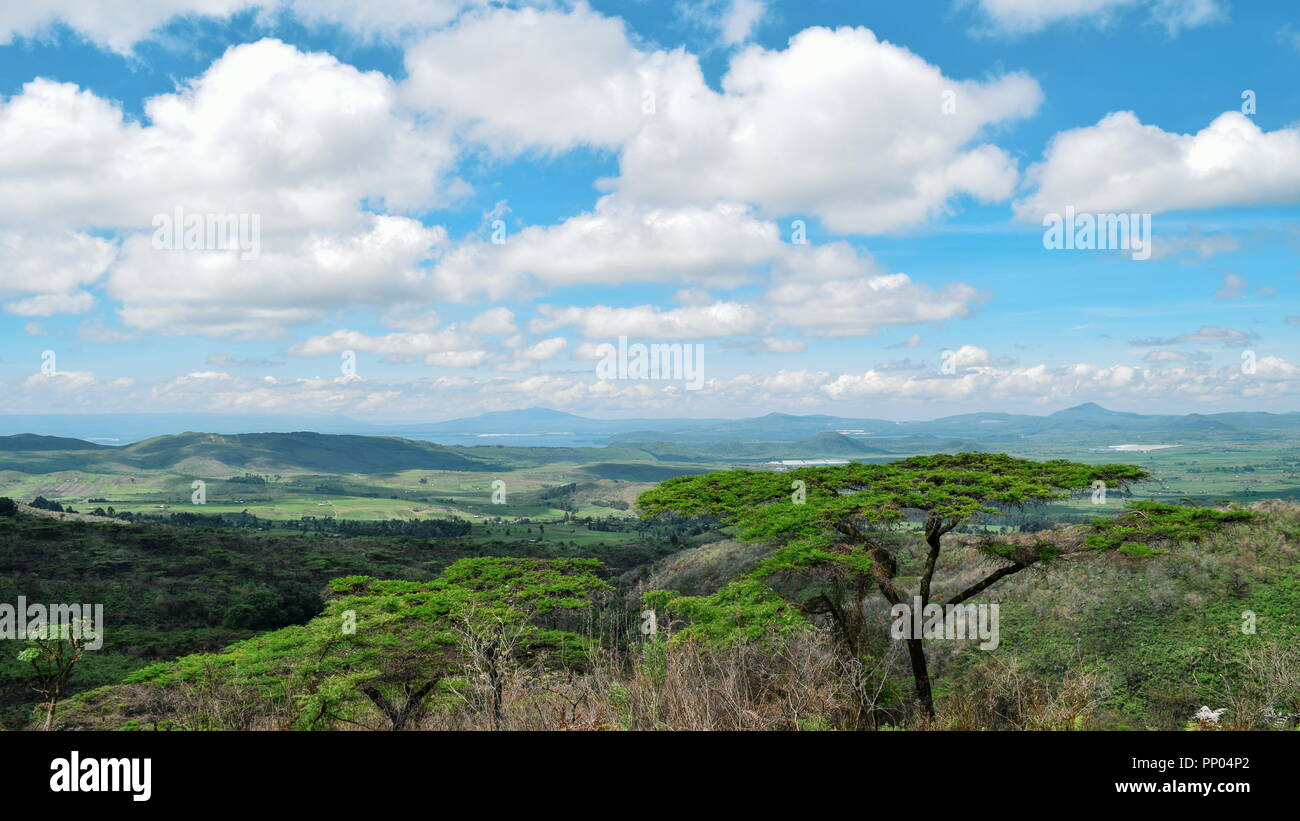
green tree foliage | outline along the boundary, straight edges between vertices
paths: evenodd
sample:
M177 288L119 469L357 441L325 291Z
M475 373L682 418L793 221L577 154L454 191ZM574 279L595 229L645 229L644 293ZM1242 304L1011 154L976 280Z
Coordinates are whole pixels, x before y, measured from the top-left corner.
M729 646L747 642L762 644L778 643L796 633L810 629L810 624L799 611L762 581L751 576L746 576L728 583L709 596L682 596L673 591L657 590L644 594L644 602L647 607L685 618L688 624L672 636L673 641L698 639L710 644Z
M415 725L439 699L470 699L499 720L504 678L516 664L581 665L589 648L573 624L574 614L591 607L611 587L600 578L601 563L587 559L474 558L457 561L431 582L380 580L364 575L333 580L325 612L304 626L289 627L236 644L223 653L194 655L138 672L131 680L187 688L209 687L214 677L224 684L251 687L270 702L292 701L297 728L318 729L349 723L364 724L377 712L387 729L401 730Z
M0 517L12 517L16 515L18 510L16 503L10 497L0 497Z
M670 479L639 497L642 516L652 517L667 513L716 516L737 529L741 539L776 543L779 547L737 587L724 588L712 596L682 601L669 596L660 600L694 619L700 632L716 637L761 636L769 632L753 622L786 616L753 586L761 582L807 615L829 617L847 652L857 656L865 650L865 599L877 590L890 605L932 602L932 587L945 535L966 521L1068 496L1102 483L1120 490L1149 476L1142 468L1119 464L1088 465L1061 460L1034 462L999 454L963 453L916 457L888 464L851 464L774 473L739 470ZM1080 549L1137 552L1136 547L1193 537L1240 515L1205 511L1185 513L1143 506L1134 509L1112 526L1099 526L1082 546L1042 538L1027 546L986 538L979 549L994 565L982 578L936 603L955 604L968 600L1009 575ZM933 700L922 637L906 638L918 702L933 716ZM904 587L914 577L914 590Z
M17 656L18 661L29 664L34 672L34 689L42 695L45 714L43 729L48 730L52 728L56 707L67 691L68 682L74 669L84 654L87 642L83 623L46 625L30 629L27 637L27 645Z
M32 507L39 509L47 510L53 512L64 512L65 510L63 506L56 502L51 501L42 496L37 496L31 503Z
M1227 523L1247 521L1254 516L1250 511L1240 510L1221 511L1213 508L1180 506L1144 501L1136 501L1129 504L1126 512L1118 518L1094 523L1086 540L1087 546L1094 550L1112 550L1135 556L1148 556L1162 553L1179 544L1202 538Z

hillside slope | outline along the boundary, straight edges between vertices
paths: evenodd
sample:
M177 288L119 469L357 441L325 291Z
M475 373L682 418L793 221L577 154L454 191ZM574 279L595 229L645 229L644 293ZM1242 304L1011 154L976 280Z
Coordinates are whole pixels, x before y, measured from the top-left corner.
M1113 554L1066 562L1047 573L1026 574L978 599L1001 608L1001 644L995 652L981 651L973 641L929 641L943 727L954 729L1020 728L1025 716L1059 729L1181 729L1201 704L1225 709L1229 725L1259 729L1294 727L1300 711L1300 505L1275 501L1256 505L1257 519L1225 529L1202 543L1165 556L1140 559ZM222 727L221 718L184 699L195 675L242 703L265 726L287 726L293 715L225 673L247 648L153 668L122 683L72 698L59 712L62 726L89 729L128 729L143 726ZM688 550L623 576L621 599L602 618L625 619L622 608L640 609L635 594L662 585L704 593L751 566L762 552L735 542L720 542L708 547ZM596 727L614 728L626 709L629 687L677 686L652 677L610 684ZM888 607L869 605L868 619L880 628L869 658L901 676L896 649L887 638ZM962 551L950 549L936 592L965 585ZM270 665L281 638L287 648L301 630L267 635L257 646ZM825 683L798 665L786 687ZM530 729L556 729L535 711L524 710ZM701 684L684 682L677 699L695 699ZM721 663L719 655L698 659L698 666ZM1243 630L1243 614L1253 614L1252 630ZM654 729L678 726L656 717ZM899 692L883 681L875 692ZM745 664L761 663L747 654Z
M186 433L156 437L125 446L108 447L75 440L30 436L5 437L9 445L0 444L0 469L36 474L63 471L110 472L188 468L197 475L217 475L242 470L267 472L296 470L327 473L371 473L417 469L479 472L500 469L505 461L485 447L479 450L441 446L434 443L390 437L305 432L241 434Z
M427 442L395 438L304 432L224 435L187 432L183 434L153 438L122 448L122 457L143 468L168 468L190 459L213 460L232 467L261 470L294 468L331 473L369 473L415 469L481 471L494 469L497 465L485 459L469 457L455 450Z
M64 437L29 434L24 433L5 436L0 436L0 452L36 452L101 450L108 447L79 439Z

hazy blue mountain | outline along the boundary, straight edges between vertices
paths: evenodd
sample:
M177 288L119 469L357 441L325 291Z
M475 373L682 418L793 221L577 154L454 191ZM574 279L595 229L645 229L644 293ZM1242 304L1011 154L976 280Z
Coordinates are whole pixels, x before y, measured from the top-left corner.
M795 443L789 447L790 458L833 456L854 457L858 456L887 454L888 451L865 442L833 431L827 431Z
M17 435L0 436L0 451L42 452L51 451L88 450L106 447L79 439L62 437L27 434L15 434Z
M479 469L505 460L541 463L549 460L536 445L638 447L663 459L702 460L705 456L759 458L782 454L794 458L810 454L809 448L827 448L817 455L951 450L949 443L987 450L1020 439L1076 437L1113 445L1131 437L1166 438L1197 436L1252 438L1300 437L1300 413L1233 412L1216 414L1154 415L1113 411L1091 402L1046 414L972 413L925 421L895 422L882 419L776 413L745 419L595 419L547 408L495 412L443 422L392 426L360 422L343 417L241 416L214 414L121 414L0 416L0 433L23 434L0 437L0 452L28 455L4 460L22 470L90 469L93 464L113 462L141 467L164 466L189 458L213 459L229 465L279 465L350 472L412 468ZM489 453L476 445L506 445ZM227 444L204 438L215 435L231 439ZM204 434L176 434L202 428ZM530 437L512 440L509 433Z
M459 434L507 433L536 434L563 432L610 435L637 430L672 431L691 429L696 426L718 424L728 420L710 419L628 419L610 420L594 419L552 409L539 407L521 410L491 412L469 417L434 423L424 423L401 426L402 430L415 434L432 434L436 433Z
M153 437L194 430L225 434L254 433L272 431L310 430L325 433L378 433L381 427L362 423L340 416L308 416L263 414L247 415L208 413L188 414L151 414L78 414L0 415L0 435L28 433L74 438L105 444L125 444Z
M1141 419L1144 415L1135 413L1114 411L1105 408L1093 402L1089 402L1057 411L1049 415L1052 419L1086 419L1090 420L1103 419Z

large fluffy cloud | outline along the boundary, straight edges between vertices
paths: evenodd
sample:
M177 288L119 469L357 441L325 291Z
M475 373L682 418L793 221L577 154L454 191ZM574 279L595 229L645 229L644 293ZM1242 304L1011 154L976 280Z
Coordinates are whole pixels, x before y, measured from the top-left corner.
M1094 125L1057 134L1042 161L1029 169L1028 177L1036 190L1014 204L1019 217L1034 220L1046 213L1062 213L1068 205L1080 212L1125 212L1156 213L1176 210L1293 202L1300 201L1300 129L1291 128L1265 132L1241 112L1228 111L1195 134L1172 133L1141 122L1133 112L1113 112Z
M257 213L268 233L359 224L358 203L365 199L392 210L421 211L446 200L440 184L455 158L451 143L400 110L393 81L378 72L362 72L324 53L305 53L274 39L234 47L178 92L154 97L145 103L146 124L128 120L118 105L72 85L37 78L0 106L0 223L12 225L88 225L134 229L149 228L154 216L181 206L192 212Z
M448 138L401 109L393 81L376 72L362 72L325 54L304 53L276 40L233 47L199 77L176 92L147 100L145 122L129 121L117 105L69 84L36 79L0 106L0 230L10 248L20 244L26 265L54 263L54 277L27 276L20 265L9 289L36 292L8 309L22 314L85 309L90 294L76 290L104 273L111 248L78 232L113 227L125 235L119 262L109 272L108 293L122 302L121 315L127 323L149 331L272 334L288 323L311 320L323 308L429 298L420 268L446 234L407 217L372 214L361 206L410 213L444 202L455 182L443 184L456 152ZM260 257L252 259L220 250L160 248L153 241L159 218L174 219L180 215L237 214L257 223Z
M254 260L242 260L238 252L155 250L149 237L136 236L124 243L121 260L114 266L107 287L109 295L123 302L119 314L129 326L165 334L201 333L246 338L279 336L286 327L319 319L329 309L427 300L432 292L425 264L432 248L446 234L405 217L371 216L357 232L282 238Z
M408 76L402 90L408 103L453 121L470 138L506 154L533 148L556 151L583 145L617 149L643 126L655 106L651 95L659 84L684 85L701 82L695 58L682 52L642 52L632 42L621 19L602 16L581 4L568 12L502 9L470 16L408 48L405 59Z
M904 273L811 282L790 282L776 285L767 294L767 305L774 320L786 326L798 328L810 336L838 337L876 334L882 326L944 321L969 316L978 297L976 290L967 284L951 284L940 290L915 282Z
M44 33L57 24L66 25L91 41L119 52L129 52L134 45L171 19L178 16L196 16L223 17L259 6L258 0L134 0L129 12L119 5L102 0L45 0L39 3L10 2L0 6L0 44L8 44L17 36L36 36Z
M871 333L880 325L964 316L974 295L966 285L937 294L898 275L888 279L841 244L819 247L784 242L776 214L814 215L841 231L876 231L905 227L941 211L957 196L1006 197L1017 175L1007 154L978 140L986 128L1032 112L1041 95L1034 81L1016 74L980 83L949 80L937 67L863 29L809 29L782 50L747 49L735 57L719 94L708 87L693 55L642 49L621 23L580 4L568 10L494 9L471 13L411 46L403 83L271 39L232 48L196 79L146 102L143 120L128 119L118 105L70 84L37 79L0 105L0 229L18 231L30 251L39 232L114 228L125 236L105 287L128 326L156 332L271 337L337 308L532 298L553 288L597 283L670 282L729 288L775 273L781 284L754 306L791 328L824 323L826 334ZM527 226L499 244L471 239L449 244L443 231L406 218L451 201L466 188L450 175L461 152L483 144L503 153L596 146L620 152L622 173L593 209L551 226ZM188 214L250 214L260 218L260 258L248 259L227 252L160 249L149 241L155 219L180 208ZM8 310L32 315L85 310L93 299L86 287L103 275L102 252L85 246L78 282L59 289L18 287ZM806 305L871 297L875 308L819 323Z
M672 207L717 202L750 203L769 215L811 215L842 232L882 232L913 225L943 212L959 196L998 201L1009 197L1017 180L1016 164L1006 152L981 140L989 129L1032 114L1043 97L1035 80L1015 73L981 82L956 80L905 48L880 40L867 28L806 28L781 49L748 48L734 56L718 93L707 85L694 57L680 52L644 51L631 42L623 26L580 5L569 12L494 10L466 18L409 50L406 99L502 151L556 150L584 144L621 150L621 176L604 184L640 205Z
M977 141L988 127L1032 114L1042 98L1038 85L1025 75L1013 74L985 82L953 80L909 50L881 40L864 28L811 28L797 34L783 51L751 46L733 59L719 95L700 83L661 89L655 114L625 147L617 189L642 201L672 203L710 199L754 203L771 215L813 215L838 232L884 232L914 225L945 211L952 199L966 194L985 201L1008 198L1017 178L1015 163L1002 149Z
M680 282L726 288L749 282L767 282L762 298L746 303L714 300L697 288L683 292L693 305L666 311L652 306L545 308L534 326L535 332L575 324L587 338L611 338L622 334L658 338L695 338L766 333L775 324L819 336L875 335L884 326L943 321L969 316L980 296L972 286L959 282L936 288L899 273L887 274L870 258L843 241L819 246L782 241L777 223L756 218L748 206L718 204L712 207L645 208L629 205L622 195L607 195L590 211L553 226L532 226L497 243L474 241L462 243L440 258L431 275L437 293L445 299L504 298L537 295L549 289L575 285Z
M501 243L469 240L450 248L440 259L433 275L442 298L465 301L486 297L496 299L539 294L550 288L589 284L689 281L695 283L734 285L752 278L751 268L787 254L791 246L782 242L776 224L755 218L746 206L724 204L670 208L642 208L614 196L605 196L591 212L579 214L553 226L531 226L505 237Z
M0 45L9 43L16 37L41 36L57 25L65 25L94 43L124 54L174 18L183 17L225 18L237 13L257 10L268 23L273 15L291 13L307 23L339 25L358 33L390 35L440 25L454 17L462 8L481 4L482 0L132 0L128 5L107 0L42 0L38 2L7 2L0 6Z
M110 241L77 232L67 231L50 235L25 235L17 232L0 230L0 297L24 296L4 305L11 314L45 316L57 313L81 313L93 304L94 298L84 287L96 282L105 272L116 256L116 249Z

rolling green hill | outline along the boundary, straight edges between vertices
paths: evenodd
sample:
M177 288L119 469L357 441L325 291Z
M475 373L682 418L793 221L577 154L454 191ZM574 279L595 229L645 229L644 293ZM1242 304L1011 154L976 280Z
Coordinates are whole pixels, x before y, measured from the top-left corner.
M500 463L483 458L473 458L449 448L426 442L389 437L320 434L308 432L224 435L187 432L183 434L153 438L122 448L122 457L143 468L172 468L189 459L212 460L232 467L261 470L293 468L330 473L371 473L414 469L480 471L498 469Z
M786 449L793 458L829 456L842 456L847 457L888 454L889 451L849 437L834 431L827 431L793 444Z
M28 434L16 434L7 436L0 436L0 452L36 452L101 450L109 447L78 439L63 437Z
M162 436L119 447L103 446L72 439L23 435L2 438L0 446L0 470L37 473L72 470L110 473L125 470L174 470L186 465L212 467L216 474L230 473L230 469L258 471L308 471L324 473L374 473L415 469L481 472L502 469L508 466L499 454L474 453L427 442L388 437L363 436L306 432L231 435L189 432Z

